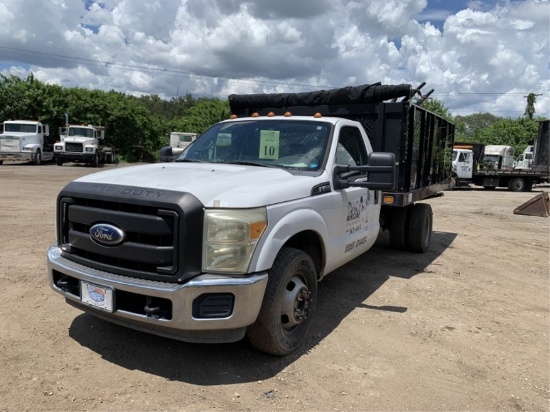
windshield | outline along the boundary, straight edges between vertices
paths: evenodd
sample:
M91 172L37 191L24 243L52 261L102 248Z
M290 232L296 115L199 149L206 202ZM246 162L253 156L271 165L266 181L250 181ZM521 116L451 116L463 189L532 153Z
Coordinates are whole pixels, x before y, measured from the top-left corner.
M94 137L94 131L93 129L77 127L70 127L69 130L69 136L79 136L90 137Z
M304 121L284 119L275 120L255 120L239 121L216 124L197 139L175 161L196 161L224 163L249 164L263 166L270 166L310 171L318 170L321 166L325 153L332 124L318 121Z
M486 163L498 163L500 158L500 156L498 155L485 155L483 160L485 164Z
M4 132L15 132L32 133L36 133L36 131L37 125L33 124L23 124L5 123L4 126Z

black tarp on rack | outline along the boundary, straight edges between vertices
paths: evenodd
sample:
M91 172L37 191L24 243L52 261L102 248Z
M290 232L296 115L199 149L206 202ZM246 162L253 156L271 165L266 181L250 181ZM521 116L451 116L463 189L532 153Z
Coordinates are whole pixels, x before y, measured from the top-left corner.
M351 86L336 89L299 93L250 94L242 95L233 94L228 97L229 103L232 111L249 108L261 108L265 107L276 108L299 106L342 105L353 104L378 103L391 99L403 97L411 97L412 88L410 84L392 85L382 85L379 83L369 85Z

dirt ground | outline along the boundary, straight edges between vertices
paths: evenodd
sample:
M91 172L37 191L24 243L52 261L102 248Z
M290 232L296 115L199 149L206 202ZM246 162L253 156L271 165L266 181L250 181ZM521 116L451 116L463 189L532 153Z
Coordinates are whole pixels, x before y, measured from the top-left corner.
M46 250L54 240L55 199L59 190L72 179L97 171L93 168L69 164L59 167L52 164L37 166L5 162L0 168L0 410L103 411L115 410L362 411L550 411L550 297L549 268L550 218L514 215L513 210L549 186L536 186L532 193L515 193L505 190L459 189L429 200L434 210L434 234L431 250L422 255L391 250L387 234L382 234L373 249L321 281L315 318L306 345L289 357L273 357L257 352L245 341L224 345L189 344L137 332L96 319L67 305L61 296L49 289L46 274Z

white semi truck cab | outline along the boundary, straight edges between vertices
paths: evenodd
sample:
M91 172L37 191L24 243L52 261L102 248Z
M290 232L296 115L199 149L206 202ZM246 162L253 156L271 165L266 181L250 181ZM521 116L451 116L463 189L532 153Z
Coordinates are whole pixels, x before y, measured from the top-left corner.
M429 204L417 202L450 186L450 150L454 136L454 125L407 101L415 91L410 85L387 86L366 85L332 91L340 96L336 103L322 91L311 100L311 94L287 95L233 95L229 97L233 118L213 125L173 162L115 169L82 177L66 185L57 198L57 241L47 252L49 284L72 305L105 320L148 332L190 342L234 342L247 335L257 349L275 355L285 355L296 349L306 337L317 303L317 285L326 275L370 249L382 228L389 230L392 246L415 252L425 252L431 243L432 213ZM400 97L403 101L386 103L381 100ZM422 137L411 130L422 130ZM340 110L345 116L333 115Z
M40 164L44 161L49 161L53 159L53 153L50 147L47 145L46 138L49 134L49 126L38 121L20 120L9 120L2 123L3 128L0 134L0 165L5 161L27 161L36 164Z
M60 128L59 133L60 137L60 141L54 144L54 154L57 166L61 166L66 162L77 162L86 163L96 167L101 163L115 163L114 148L110 146L100 143L105 137L105 128L101 126L94 126L90 124L88 125L69 125Z

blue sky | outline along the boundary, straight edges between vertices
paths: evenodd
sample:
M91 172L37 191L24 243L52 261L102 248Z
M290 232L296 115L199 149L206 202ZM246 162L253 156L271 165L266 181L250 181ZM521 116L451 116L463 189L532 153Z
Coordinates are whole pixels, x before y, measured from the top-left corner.
M455 114L487 112L506 117L522 116L524 108L524 95L531 92L543 94L537 100L536 113L550 117L549 43L550 37L550 5L548 0L494 0L490 1L446 0L277 0L104 0L97 2L90 0L2 0L0 8L0 74L26 77L31 71L38 80L68 87L84 87L118 91L134 95L155 94L168 99L188 92L194 95L225 98L232 93L293 92L378 82L393 84L427 82L426 89L436 89L433 95Z

